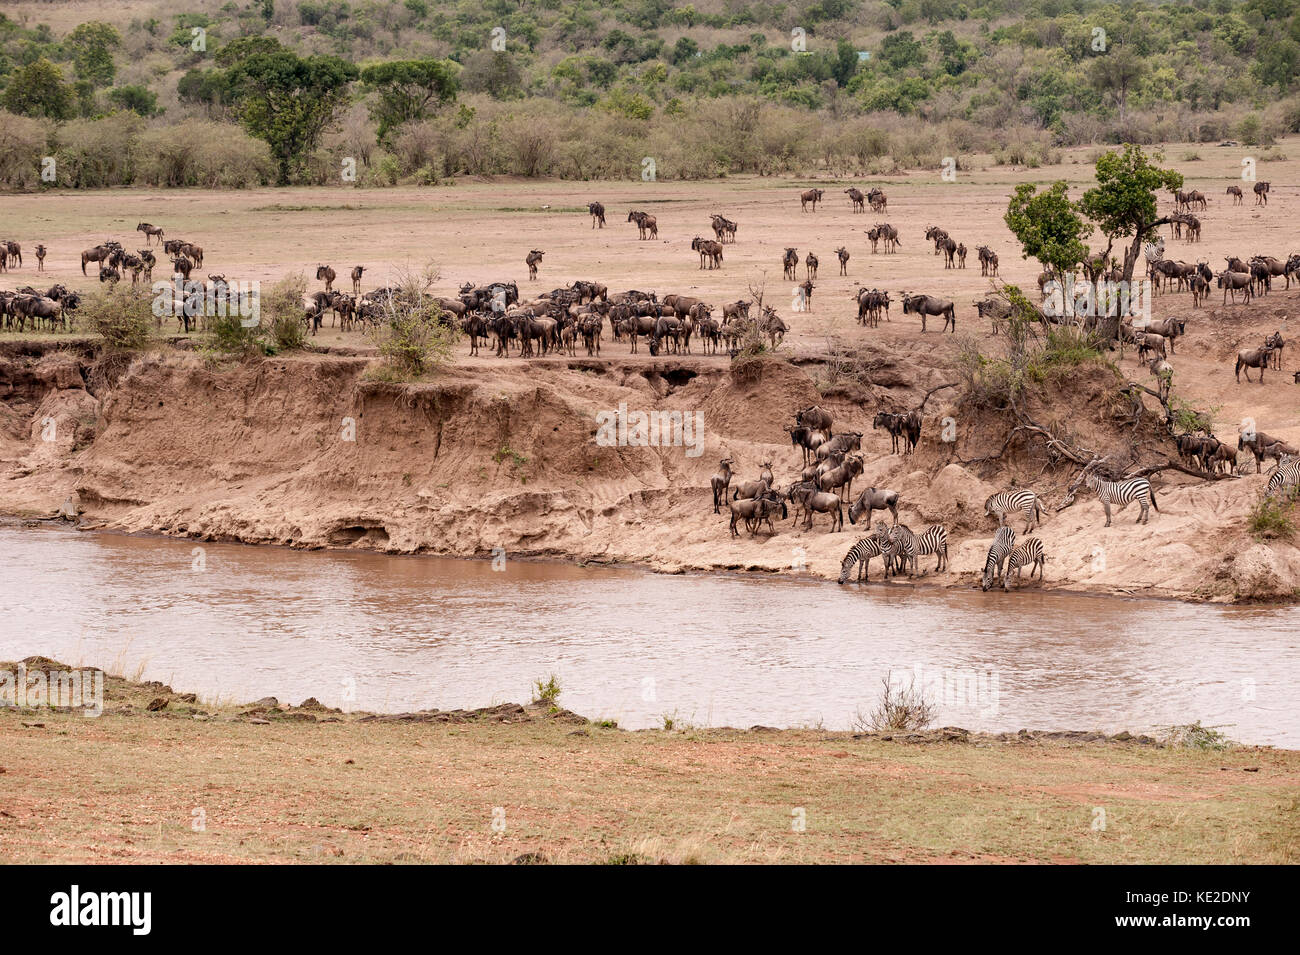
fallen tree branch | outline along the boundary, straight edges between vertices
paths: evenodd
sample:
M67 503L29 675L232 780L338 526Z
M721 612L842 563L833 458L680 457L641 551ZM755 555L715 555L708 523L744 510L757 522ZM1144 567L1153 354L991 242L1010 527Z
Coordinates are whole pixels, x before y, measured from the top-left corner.
M952 382L937 386L926 392L920 403L915 410L922 411L931 396L937 391L958 386L959 382Z

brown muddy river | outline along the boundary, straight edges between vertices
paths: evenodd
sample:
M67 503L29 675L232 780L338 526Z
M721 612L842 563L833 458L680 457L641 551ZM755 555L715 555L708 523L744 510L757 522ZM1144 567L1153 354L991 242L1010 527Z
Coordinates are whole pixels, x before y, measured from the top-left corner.
M625 728L661 726L667 714L679 725L849 728L878 703L884 677L922 690L939 705L934 724L982 730L1053 729L1148 730L1200 720L1244 742L1300 748L1300 610L1223 607L1029 593L984 594L724 576L668 576L627 569L597 569L509 560L500 571L483 562L211 544L0 525L0 660L39 655L162 681L207 700L248 701L270 695L295 704L312 695L331 706L372 711L466 708L529 699L533 679L557 675L563 705L590 718L616 719Z

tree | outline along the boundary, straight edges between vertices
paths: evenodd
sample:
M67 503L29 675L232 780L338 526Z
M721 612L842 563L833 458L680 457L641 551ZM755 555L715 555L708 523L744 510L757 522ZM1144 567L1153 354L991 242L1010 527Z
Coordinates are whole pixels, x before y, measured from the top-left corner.
M63 41L72 54L75 71L78 78L89 82L95 87L109 86L113 81L116 70L112 51L120 46L121 36L116 28L103 22L91 21L77 26Z
M67 120L75 114L74 94L71 85L65 82L60 69L46 58L41 58L12 74L4 93L3 104L10 112L33 117L46 117L57 120Z
M127 85L111 89L108 94L109 101L119 108L133 111L144 117L153 116L157 111L157 95L142 85Z
M1084 193L1077 207L1110 239L1132 236L1130 248L1125 252L1124 281L1131 282L1142 243L1155 237L1155 229L1171 220L1158 216L1156 194L1158 190L1176 191L1182 188L1183 176L1175 171L1155 166L1139 146L1128 144L1121 150L1111 150L1102 155L1096 162L1097 185Z
M1095 58L1090 68L1090 79L1093 86L1099 93L1111 93L1115 98L1118 105L1120 123L1124 122L1128 92L1134 88L1146 71L1144 63L1137 54L1124 47L1119 47L1113 51Z
M377 139L381 143L385 142L390 131L409 121L426 119L432 106L453 102L457 93L456 67L451 63L434 59L389 61L366 67L360 73L361 80L377 94L377 99L370 109L371 118L378 123Z
M1047 269L1059 276L1068 272L1087 255L1087 247L1082 241L1091 232L1091 227L1085 223L1068 197L1066 181L1058 181L1041 193L1033 183L1018 184L1003 221L1022 244L1024 258L1034 257Z
M358 68L336 57L317 55L304 58L285 48L271 37L251 36L238 38L225 46L217 56L218 64L225 68L225 80L237 115L250 134L267 142L279 167L279 184L287 184L319 142L322 134L347 102L349 83L358 77Z

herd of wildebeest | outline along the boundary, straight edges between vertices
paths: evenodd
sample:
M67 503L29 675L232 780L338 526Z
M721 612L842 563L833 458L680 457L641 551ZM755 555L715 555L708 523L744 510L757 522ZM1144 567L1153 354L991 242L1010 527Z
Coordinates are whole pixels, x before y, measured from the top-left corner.
M455 298L427 295L440 321L460 327L474 357L487 345L498 358L553 354L600 356L605 330L636 354L643 339L651 355L691 353L693 339L704 355L735 354L750 341L776 349L790 328L761 295L715 305L697 296L630 289L612 292L600 281L582 280L525 298L514 280L461 286ZM830 415L815 406L800 412L787 431L803 455L803 470L782 492L775 484L769 460L754 481L733 481L732 460L724 459L712 480L714 512L727 505L732 536L742 523L754 536L779 512L811 530L814 514L829 515L829 531L843 530L844 515L872 529L844 556L841 584L856 564L863 580L871 557L882 557L886 576L916 568L920 556L936 555L938 572L947 566L947 528L936 524L918 535L898 522L899 492L871 487L852 496L852 481L864 471L860 432L833 433ZM1168 360L1186 329L1185 319L1145 319L1124 314L1112 292L1124 276L1118 263L1102 252L1079 262L1074 273L1039 275L1042 322L1090 324L1106 314L1118 317L1118 346L1134 345L1167 401L1175 369ZM1143 247L1150 293L1190 292L1195 307L1206 301L1213 281L1233 303L1268 295L1275 281L1300 281L1300 255L1229 257L1217 276L1207 263L1168 259L1163 236ZM204 265L204 248L190 241L166 238L162 227L139 223L147 247L133 252L111 239L80 253L81 270L94 263L101 283L152 284L156 239L169 267L167 279L180 278L196 295L228 291L224 274L193 282L190 276ZM366 265L350 268L351 292L334 287L339 273L322 263L314 276L323 286L304 298L301 322L315 336L327 318L342 331L374 329L384 322L397 287L361 290ZM1212 474L1236 468L1239 451L1253 453L1258 473L1267 458L1279 462L1269 481L1270 491L1300 485L1297 451L1287 443L1259 432L1241 433L1235 448L1207 433L1181 434L1176 441L1184 462ZM1017 541L1006 515L1024 513L1027 533L1042 511L1035 493L1021 487L992 496L985 511L1000 520L983 576L984 590L1028 566L1041 575L1046 553L1038 537ZM9 331L67 330L81 295L58 283L43 292L30 286L0 293L0 326ZM1112 506L1138 502L1142 523L1158 505L1146 477L1109 482L1087 467L1066 497L1070 503L1082 485L1096 492L1110 524ZM1206 196L1195 190L1174 193L1174 211L1167 217L1171 241L1200 242ZM794 311L811 311L819 256L787 246L782 257L783 278L797 283ZM723 268L726 245L736 243L739 223L715 213L711 218L712 239L695 235L690 246L703 270ZM956 331L956 303L940 295L899 292L903 315L919 315L923 334L929 317L944 319L942 331ZM878 412L872 426L890 432L894 453L914 452L921 433L921 413ZM1280 369L1284 342L1279 329L1258 347L1239 350L1234 374ZM860 286L854 294L859 325L872 328L890 319L891 291ZM942 228L931 224L922 234L947 269L965 269L969 249ZM893 254L903 245L899 228L881 220L865 231L873 254ZM853 213L886 214L889 202L882 189L845 189ZM1011 314L1007 296L974 302L978 316L991 320L994 335ZM633 209L626 215L644 241L659 237L657 216ZM0 241L0 272L23 267L21 244ZM178 333L205 329L204 311L177 308ZM998 253L983 243L975 247L982 276L998 277ZM825 190L811 189L800 193L800 211L815 214ZM532 248L525 257L530 282L537 279L545 251ZM605 205L593 201L588 207L593 230L606 227ZM1068 306L1075 283L1086 289L1090 305L1083 311ZM835 250L840 276L847 276L850 252L843 245ZM1268 205L1269 182L1254 184L1256 205ZM45 272L46 245L36 244L37 272ZM870 522L875 510L889 510L895 523ZM1235 206L1245 201L1240 187L1227 189Z

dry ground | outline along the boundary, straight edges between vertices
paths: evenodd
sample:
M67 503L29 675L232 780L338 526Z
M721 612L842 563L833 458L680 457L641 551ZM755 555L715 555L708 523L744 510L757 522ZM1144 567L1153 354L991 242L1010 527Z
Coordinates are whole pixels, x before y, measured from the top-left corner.
M97 719L45 711L0 711L0 862L506 862L533 852L552 862L788 862L1287 863L1300 851L1300 753L1250 748L1195 752L1135 742L975 737L945 741L941 731L914 742L809 730L675 730L628 733L535 705L514 714L460 715L465 722L366 722L320 710L248 708L187 703L165 687L109 679L106 714ZM146 713L148 702L167 699L166 710ZM801 808L807 831L792 828Z

